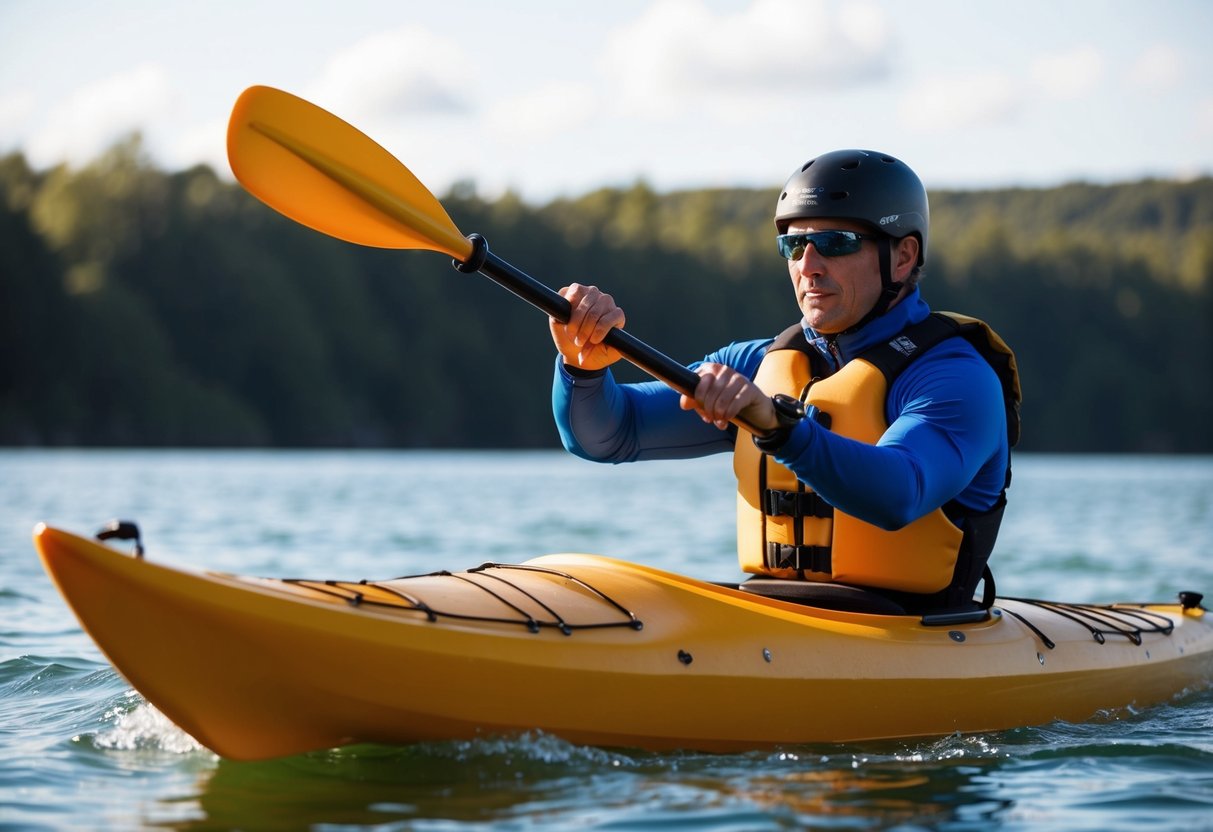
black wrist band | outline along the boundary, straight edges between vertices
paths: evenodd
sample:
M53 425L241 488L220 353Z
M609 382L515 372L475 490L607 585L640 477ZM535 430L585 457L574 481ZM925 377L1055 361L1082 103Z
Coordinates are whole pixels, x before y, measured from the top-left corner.
M771 398L778 424L775 430L765 436L753 435L753 441L756 447L765 453L770 453L779 449L787 442L796 426L805 416L805 408L803 402L793 397L783 394L777 394Z
M761 451L765 453L773 453L783 446L788 440L794 426L779 427L773 432L764 437L753 436L754 445Z
M606 374L607 370L603 368L595 370L586 370L576 366L565 363L563 365L565 371L572 377L578 379L585 379L601 377Z

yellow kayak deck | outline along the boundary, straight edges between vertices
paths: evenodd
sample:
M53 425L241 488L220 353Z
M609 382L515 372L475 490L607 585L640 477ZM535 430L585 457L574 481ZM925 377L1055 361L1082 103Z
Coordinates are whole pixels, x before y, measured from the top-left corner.
M1159 702L1213 681L1213 625L1198 604L1091 606L999 599L987 620L930 627L921 618L827 610L760 596L609 558L578 554L549 555L524 562L374 582L263 579L166 567L48 526L38 526L34 540L45 566L86 630L122 675L156 707L205 745L226 758L259 759L359 742L404 743L539 729L579 743L654 749L742 750L772 746L997 730L1061 719L1080 721L1106 709Z

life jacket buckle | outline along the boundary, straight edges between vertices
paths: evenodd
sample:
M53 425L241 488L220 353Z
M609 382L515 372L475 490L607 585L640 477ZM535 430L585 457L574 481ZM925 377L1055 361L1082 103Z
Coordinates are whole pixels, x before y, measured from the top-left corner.
M831 547L825 546L794 545L768 542L766 553L766 567L772 569L792 569L818 573L830 573L832 569Z
M832 518L834 513L834 507L826 502L814 491L786 491L774 489L766 489L763 493L763 511L768 516L786 516L800 519L805 517Z

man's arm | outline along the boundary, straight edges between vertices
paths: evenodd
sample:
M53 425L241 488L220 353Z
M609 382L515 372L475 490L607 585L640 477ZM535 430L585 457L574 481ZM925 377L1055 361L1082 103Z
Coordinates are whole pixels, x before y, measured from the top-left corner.
M732 450L734 433L719 430L701 419L696 412L682 410L679 405L680 394L661 382L618 384L609 370L591 373L570 371L558 356L552 394L554 416L565 448L581 458L605 462L628 462L647 459L686 458ZM770 339L730 345L689 366L694 369L703 363L724 363L752 377Z

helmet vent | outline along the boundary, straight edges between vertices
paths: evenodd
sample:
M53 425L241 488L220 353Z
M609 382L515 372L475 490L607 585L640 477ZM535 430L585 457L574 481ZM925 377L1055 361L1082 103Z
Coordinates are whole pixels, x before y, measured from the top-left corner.
M860 165L860 161L857 159L846 162L840 166L844 170L853 170L857 169Z
M835 191L830 193L830 199L836 201L840 200L844 200L849 197L849 191Z
M787 198L788 195L786 191L785 191L780 194L779 200L782 201Z
M812 159L807 162L802 166L801 171L802 173L806 171L810 168L816 159Z
M881 161L887 164L896 164L897 160L891 157L885 156L881 157Z

